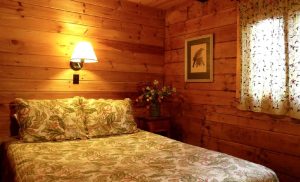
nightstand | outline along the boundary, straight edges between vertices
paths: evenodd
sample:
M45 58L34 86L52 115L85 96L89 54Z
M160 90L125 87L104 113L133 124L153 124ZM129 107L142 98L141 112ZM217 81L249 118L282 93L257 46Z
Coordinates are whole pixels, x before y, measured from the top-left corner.
M164 135L165 136L170 137L170 122L171 118L169 117L162 116L160 117L138 117L138 124L139 128L143 129L144 130L158 134Z

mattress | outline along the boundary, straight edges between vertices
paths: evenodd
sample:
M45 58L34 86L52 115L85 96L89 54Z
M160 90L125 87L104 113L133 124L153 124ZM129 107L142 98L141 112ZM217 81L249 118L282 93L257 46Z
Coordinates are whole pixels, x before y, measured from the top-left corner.
M144 131L136 132L138 133L83 140L56 142L28 143L23 143L19 141L12 142L8 144L6 153L13 176L11 180L19 182L46 181L70 181L74 182L79 181L131 181L209 181L214 182L221 181L240 182L247 181L273 182L278 181L275 173L271 170L263 166L228 155L198 147L190 145L148 132Z

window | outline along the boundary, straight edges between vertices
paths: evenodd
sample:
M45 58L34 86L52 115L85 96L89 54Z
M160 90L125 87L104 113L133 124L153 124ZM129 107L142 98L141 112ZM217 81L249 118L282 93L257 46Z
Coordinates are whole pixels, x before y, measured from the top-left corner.
M240 109L273 114L288 115L300 119L300 0L242 0L239 4L239 24L240 44L239 48L240 70L240 87L237 91L239 95L240 103Z

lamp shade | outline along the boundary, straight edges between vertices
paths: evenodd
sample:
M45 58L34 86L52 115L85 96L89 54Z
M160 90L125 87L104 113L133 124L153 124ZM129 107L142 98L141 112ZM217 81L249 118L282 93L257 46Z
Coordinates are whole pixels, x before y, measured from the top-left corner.
M91 44L92 43L86 42L79 42L76 46L74 50L70 61L73 62L78 62L76 63L82 62L87 63L98 62L98 61L93 48Z

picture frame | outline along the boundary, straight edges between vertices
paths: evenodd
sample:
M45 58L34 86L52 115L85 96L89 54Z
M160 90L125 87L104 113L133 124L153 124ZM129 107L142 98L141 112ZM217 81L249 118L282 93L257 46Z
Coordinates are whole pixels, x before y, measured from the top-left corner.
M207 34L209 35L205 35L188 39L185 40L185 82L213 82L213 34Z

